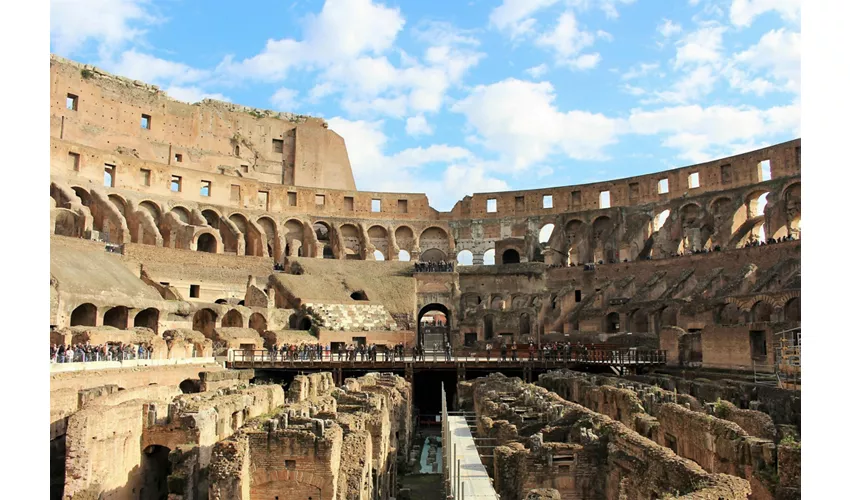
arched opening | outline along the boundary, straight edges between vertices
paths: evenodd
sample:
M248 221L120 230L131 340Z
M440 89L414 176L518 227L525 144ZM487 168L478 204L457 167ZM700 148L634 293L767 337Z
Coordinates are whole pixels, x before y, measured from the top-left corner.
M503 252L502 257L502 264L516 264L520 263L520 256L518 251L514 249L508 249Z
M550 223L545 225L541 228L539 233L538 240L540 244L548 244L554 229L554 224Z
M265 249L266 256L274 258L275 257L274 246L277 239L277 233L276 224L270 217L262 217L257 220L257 224L261 227L266 236L267 245Z
M247 256L263 256L265 249L261 248L259 234L251 225L246 217L238 213L234 213L229 216L229 220L233 223L242 235L242 239L244 240L245 254Z
M361 290L359 290L354 292L350 295L351 299L359 301L367 301L369 300L365 292Z
M297 328L300 330L309 331L312 327L312 319L308 316L304 316L298 321Z
M389 243L387 230L383 226L375 225L370 227L367 231L368 236L371 243L382 256L389 254ZM376 260L384 260L384 258L378 259L376 253Z
M483 257L483 264L486 265L494 265L495 263L495 249L490 249L486 251L485 250Z
M186 208L179 206L172 208L171 213L174 214L177 219L186 224L191 224L191 219L189 211Z
M267 323L266 319L262 314L258 313L253 313L249 318L249 328L256 330L257 332L261 334L265 332L267 327Z
M186 379L179 384L179 388L183 394L192 394L201 392L200 384L200 380L196 379Z
M331 231L329 226L323 222L316 222L312 225L316 235L317 244L322 250L322 259L334 259L335 257L332 246L331 237Z
M787 301L784 307L784 315L786 321L801 321L801 301L799 297L794 297Z
M158 325L159 311L154 308L148 308L136 314L133 324L134 327L144 327L149 328L155 332L153 333L158 333Z
M491 309L496 310L503 310L505 307L505 302L501 296L497 295L491 298Z
M649 331L648 316L646 312L642 310L638 309L632 313L631 318L630 326L629 331L636 333L645 333Z
M285 222L284 227L286 230L285 236L286 244L285 256L289 257L299 257L303 255L304 227L302 223L295 219L290 219Z
M770 322L773 308L769 303L762 301L757 301L753 306L751 312L752 322Z
M80 200L82 205L91 208L91 197L89 193L84 189L80 187L71 187L75 193Z
M420 262L438 262L446 260L446 254L442 251L438 249L432 248L427 250L420 255Z
M376 261L385 261L385 258L383 253L379 250L375 250L373 255Z
M530 315L527 313L522 313L520 316L519 328L519 332L520 336L529 335L531 330L530 325L531 325L530 320Z
M196 312L193 317L193 324L192 329L203 333L206 338L212 338L214 332L217 315L213 310L206 308Z
M223 298L219 299L218 299L214 302L217 304L227 304L228 302L228 300Z
M324 248L323 246L322 258L325 259L334 259L335 257L332 248L329 246L325 246Z
M420 310L417 316L417 342L427 349L433 349L435 344L440 348L443 346L448 338L448 334L450 327L451 314L449 309L445 305L438 303L433 303L425 306Z
M765 209L767 205L767 198L769 193L765 192L758 197L755 202L755 216L763 216L765 212Z
M357 260L361 258L361 250L360 231L358 227L351 224L344 224L339 227L339 231L343 248L345 252L345 258Z
M108 198L119 212L122 216L126 218L126 211L127 205L123 198L115 194L109 194Z
M203 233L198 237L197 244L197 250L202 252L211 253L217 253L217 242L215 238L212 234L207 233Z
M395 238L398 248L400 249L399 260L401 260L401 251L406 252L408 256L407 262L410 260L409 253L414 246L415 239L414 234L411 228L406 226L399 226L395 231Z
M405 250L400 250L398 257L398 260L401 261L405 262L409 262L411 258L409 252Z
M97 315L97 308L92 304L86 303L79 306L72 311L70 322L70 326L95 326Z
M214 210L208 209L204 209L201 213L208 225L215 229L220 229L220 216Z
M607 314L605 318L605 333L618 333L620 329L620 314L616 312L612 312Z
M61 209L57 211L55 219L54 234L63 236L78 237L80 232L77 227L77 215L69 209Z
M139 203L139 208L149 214L157 225L159 225L160 221L161 212L158 206L154 202L146 200Z
M127 329L128 321L128 308L123 306L119 306L109 309L105 314L103 320L103 326L111 326L115 328L124 330Z
M236 327L240 328L244 326L243 318L241 313L238 310L234 309L226 313L223 317L221 323L222 327Z
M796 183L787 187L783 195L785 202L786 228L786 235L781 235L777 234L773 237L790 236L799 239L801 236L801 183Z
M718 324L738 324L740 321L740 310L736 304L732 303L727 303L719 306L716 320Z
M472 265L473 261L473 255L471 251L467 250L461 250L457 255L457 261L459 266Z
M140 476L144 482L140 489L139 498L150 499L166 499L168 495L167 479L171 472L171 463L168 458L171 450L165 446L155 445L151 445L144 449L142 459Z
M670 213L670 209L666 209L659 213L654 217L653 222L653 232L657 232L661 230L661 229L665 224L669 217Z
M487 341L494 337L494 333L493 316L488 314L484 318L484 337Z

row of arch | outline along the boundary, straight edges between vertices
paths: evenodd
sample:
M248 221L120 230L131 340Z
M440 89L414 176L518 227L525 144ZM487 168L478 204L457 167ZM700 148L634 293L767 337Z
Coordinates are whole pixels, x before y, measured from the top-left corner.
M72 311L70 319L70 326L96 326L98 317L98 308L93 304L89 303L85 303L78 306ZM103 313L102 324L105 326L111 326L115 328L125 330L129 328L130 316L130 308L123 306L116 306L108 309ZM138 311L134 314L132 320L132 327L146 327L158 334L159 312L156 308L149 308Z

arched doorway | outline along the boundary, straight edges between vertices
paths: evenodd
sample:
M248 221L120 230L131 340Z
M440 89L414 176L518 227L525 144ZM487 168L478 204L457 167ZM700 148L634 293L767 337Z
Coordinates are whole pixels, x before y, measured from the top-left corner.
M203 233L198 237L197 244L197 251L209 253L217 253L217 242L215 238L212 234L207 233Z
M633 311L631 317L631 321L629 326L629 330L634 333L644 333L649 332L649 327L648 316L646 312L642 310L638 309Z
M168 490L167 483L168 477L171 473L171 464L168 457L171 451L168 447L157 445L151 445L144 449L142 459L141 468L142 472L141 476L144 482L140 489L139 498L150 499L166 499L168 496Z
M605 322L605 333L618 333L620 328L620 314L616 312L612 312L606 315Z
M93 304L85 303L74 309L71 315L70 326L96 326L97 308Z
M427 350L433 349L436 343L440 349L445 345L451 326L451 312L445 305L438 303L432 303L421 308L417 316L417 343L422 346Z
M159 311L154 308L148 308L136 314L133 323L133 327L144 327L149 328L155 332L153 333L158 333L158 323Z
M489 314L484 317L484 336L485 340L489 340L494 337L494 333L493 316Z
M192 329L203 333L206 338L212 338L215 327L215 323L217 319L217 314L211 309L206 308L197 311L193 317L193 324Z
M770 322L772 313L772 306L768 303L763 301L759 301L754 304L751 311L752 317L752 322Z
M420 262L438 262L446 260L446 254L440 249L433 248L427 250L420 255Z
M222 327L236 327L240 328L244 326L244 323L242 315L238 310L234 309L225 314L222 319L221 323Z
M105 313L103 321L103 326L111 326L118 329L125 330L128 324L128 308L123 306L118 306L110 309Z
M784 308L785 318L786 321L801 321L801 301L799 297L796 297L789 299Z
M520 321L519 332L520 336L526 335L530 335L530 317L528 313L522 313L520 317Z
M520 263L520 256L518 251L514 249L508 249L502 253L502 264L515 264Z
M266 331L267 326L267 322L265 318L262 314L258 313L253 313L249 318L249 328L253 329L262 334L262 333Z

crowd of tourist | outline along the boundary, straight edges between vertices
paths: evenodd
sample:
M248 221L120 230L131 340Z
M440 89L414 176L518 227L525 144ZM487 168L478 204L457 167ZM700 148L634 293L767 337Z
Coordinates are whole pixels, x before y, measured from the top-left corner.
M385 361L404 361L404 347L401 343L391 346L379 346L373 343L368 345L359 343L339 344L333 352L330 344L312 343L308 344L285 344L272 346L268 353L273 361L332 361L336 355L336 361L376 361L380 360Z
M436 262L418 262L414 264L414 268L415 272L454 272L454 263L441 260L442 261Z
M135 344L115 343L108 343L93 345L88 343L71 345L55 344L51 345L50 353L51 363L91 362L102 361L119 361L139 359L151 359L152 347L146 343Z
M793 235L790 235L779 238L769 238L765 241L754 240L747 242L744 246L745 248L768 245L789 241L794 241L795 239Z

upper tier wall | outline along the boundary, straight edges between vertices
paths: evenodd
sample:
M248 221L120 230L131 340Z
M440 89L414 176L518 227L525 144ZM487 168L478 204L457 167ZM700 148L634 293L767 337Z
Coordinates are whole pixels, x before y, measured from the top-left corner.
M86 66L51 55L51 136L108 151L125 151L148 161L181 166L205 172L233 171L263 181L303 186L356 189L344 141L339 135L329 130L322 119L264 111L212 100L189 104L174 100L154 86L111 75L91 66Z

